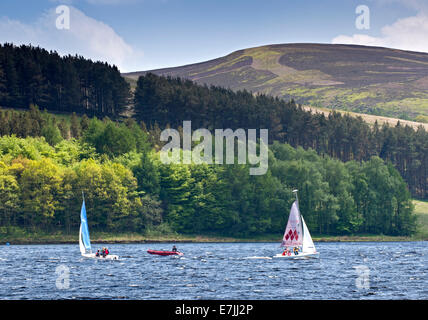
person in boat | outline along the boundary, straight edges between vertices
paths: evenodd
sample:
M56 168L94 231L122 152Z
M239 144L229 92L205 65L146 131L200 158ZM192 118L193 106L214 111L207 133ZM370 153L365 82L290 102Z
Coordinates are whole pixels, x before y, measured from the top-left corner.
M298 251L299 251L297 247L294 247L293 251L294 255L298 255Z
M100 250L98 249L95 255L97 257L101 256L100 255Z
M172 251L175 252L177 252L177 249L175 245L173 245Z
M286 247L283 252L282 254L283 256L288 255L290 251L289 251L288 247Z
M105 248L105 254L106 256L110 253L109 252L108 248Z

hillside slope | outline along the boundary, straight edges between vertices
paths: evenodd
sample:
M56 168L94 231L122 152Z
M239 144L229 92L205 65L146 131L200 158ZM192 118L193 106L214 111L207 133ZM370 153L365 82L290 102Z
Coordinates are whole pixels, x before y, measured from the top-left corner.
M428 123L424 123L413 121L406 120L395 118L383 116L379 116L366 114L340 110L336 109L335 110L326 108L320 108L309 106L304 105L301 107L305 110L309 111L314 114L317 113L321 113L328 117L328 115L334 111L342 114L343 115L347 114L353 117L360 117L366 122L370 125L374 125L377 121L378 125L382 125L385 123L391 126L395 126L399 123L403 126L409 126L416 130L421 126L428 132Z
M160 75L177 76L190 79L202 84L203 83L229 87L234 90L246 89L256 93L264 93L287 99L294 98L296 102L317 107L325 107L372 114L397 117L402 119L417 120L428 119L428 54L377 47L323 44L278 44L240 50L220 58L204 62L183 66L149 71ZM123 74L127 78L136 80L140 76L148 71Z

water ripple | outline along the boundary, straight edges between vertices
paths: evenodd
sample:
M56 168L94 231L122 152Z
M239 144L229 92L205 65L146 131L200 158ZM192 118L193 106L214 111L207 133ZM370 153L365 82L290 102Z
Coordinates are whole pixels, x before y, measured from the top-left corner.
M427 282L428 249L425 242L366 243L322 243L316 244L322 256L317 260L294 260L271 259L278 251L278 245L271 243L188 243L178 245L185 256L160 257L147 254L148 244L109 244L110 251L121 256L121 261L101 261L82 258L77 245L0 246L0 264L1 276L0 296L4 299L115 299L119 300L126 299L428 299ZM173 245L150 244L151 250ZM57 266L66 266L66 275L57 271Z

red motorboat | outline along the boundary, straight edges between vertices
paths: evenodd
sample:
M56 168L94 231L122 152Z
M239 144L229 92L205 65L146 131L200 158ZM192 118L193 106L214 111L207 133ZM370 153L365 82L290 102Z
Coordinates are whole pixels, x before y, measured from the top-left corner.
M149 249L147 252L150 254L163 255L161 256L174 255L182 255L184 254L178 251L174 251L158 250L153 250Z

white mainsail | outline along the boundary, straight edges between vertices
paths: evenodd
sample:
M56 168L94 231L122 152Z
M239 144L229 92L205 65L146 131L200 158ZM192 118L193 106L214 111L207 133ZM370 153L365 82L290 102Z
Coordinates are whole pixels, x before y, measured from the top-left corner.
M82 228L80 225L79 234L79 245L81 254L83 254L87 251L86 250L83 243L82 238Z
M303 243L302 231L302 227L298 205L297 201L295 201L291 208L289 217L288 222L286 227L281 245L282 247L297 246L301 246Z
M282 241L281 246L284 247L288 247L283 252L275 255L274 258L296 259L319 258L319 254L316 250L312 239L303 217L300 212L298 203L297 190L293 190L294 193L296 193L296 201L293 202L290 212L289 217ZM301 249L296 252L293 250L289 250L288 246L289 247L301 247Z

